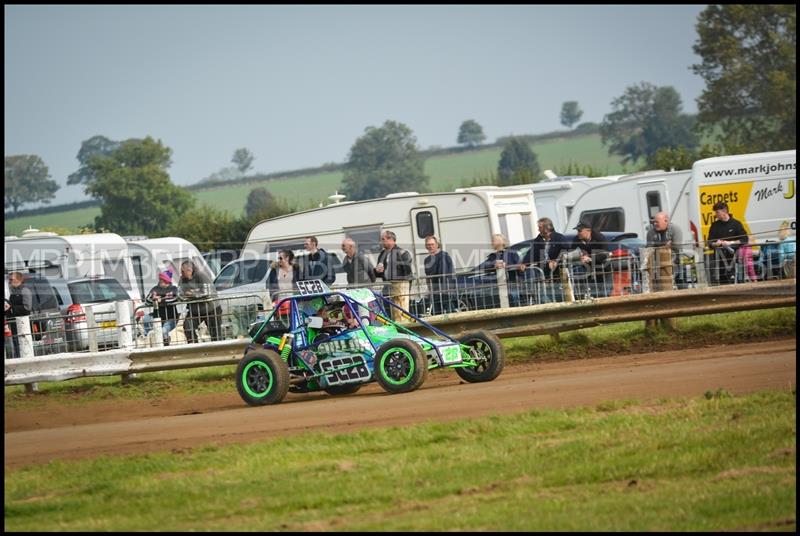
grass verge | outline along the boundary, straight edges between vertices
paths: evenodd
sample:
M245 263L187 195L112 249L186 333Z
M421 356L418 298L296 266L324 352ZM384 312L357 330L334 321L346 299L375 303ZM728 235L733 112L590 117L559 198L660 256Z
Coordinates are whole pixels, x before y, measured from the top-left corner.
M456 530L507 531L652 531L795 530L796 521L796 392L767 391L739 397L720 392L696 398L663 400L642 405L630 400L568 410L544 410L464 421L388 428L344 435L310 434L221 448L206 446L195 450L32 466L4 473L5 530L16 531L234 531L433 531Z

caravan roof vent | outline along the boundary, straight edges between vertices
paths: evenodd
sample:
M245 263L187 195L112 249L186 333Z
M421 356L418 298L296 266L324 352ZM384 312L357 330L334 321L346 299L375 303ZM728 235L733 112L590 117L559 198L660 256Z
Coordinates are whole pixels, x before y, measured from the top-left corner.
M58 234L53 232L47 232L36 229L30 227L21 233L22 238L35 237L45 237L58 236Z
M398 192L396 193L389 194L384 197L389 198L391 198L404 197L418 195L420 194L417 192Z
M334 194L328 197L328 199L332 201L329 205L335 204L339 204L346 196L345 194L339 194L337 189Z

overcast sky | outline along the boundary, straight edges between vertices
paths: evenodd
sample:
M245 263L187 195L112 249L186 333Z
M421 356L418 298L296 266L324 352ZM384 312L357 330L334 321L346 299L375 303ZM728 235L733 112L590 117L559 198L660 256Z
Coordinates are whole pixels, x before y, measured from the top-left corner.
M695 23L704 5L533 6L362 6L5 6L5 155L38 154L62 187L52 205L85 199L81 187L66 187L66 177L80 166L76 158L82 141L101 134L115 141L151 136L173 149L172 181L188 186L230 165L234 149L246 146L255 156L254 171L268 173L346 161L351 146L368 126L380 126L389 119L407 124L415 133L420 148L455 145L461 122L472 118L482 126L489 142L508 134L536 134L560 129L561 103L576 99L584 113L582 121L600 122L612 103L628 86L645 81L660 86L673 86L681 95L685 112L696 113L696 100L705 85L689 68L700 60L691 49L697 38Z

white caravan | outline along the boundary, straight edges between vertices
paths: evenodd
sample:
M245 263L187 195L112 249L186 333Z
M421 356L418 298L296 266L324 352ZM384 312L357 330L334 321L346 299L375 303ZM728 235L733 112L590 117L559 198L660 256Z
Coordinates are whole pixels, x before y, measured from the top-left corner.
M127 239L127 243L134 270L136 284L142 296L146 295L148 291L158 283L158 273L168 268L173 274L172 281L177 285L180 278L180 264L187 260L192 261L198 273L203 273L208 277L209 281L213 281L214 275L203 256L193 244L184 239L177 237L166 237L150 239Z
M341 242L346 237L352 238L360 251L368 255L374 263L381 248L380 236L383 231L393 231L397 237L397 244L411 253L415 261L416 275L424 274L423 262L428 253L424 245L425 236L434 235L440 239L443 249L451 255L456 270L478 264L491 250L491 235L501 232L512 243L535 237L536 210L532 193L528 190L511 190L495 187L459 189L455 192L420 194L413 192L391 194L383 198L362 201L335 203L327 206L269 219L256 224L250 232L242 250L241 257L261 255L285 248L302 252L304 236L316 236L320 247L341 257Z
M546 170L545 174L549 178L537 183L508 186L504 188L520 190L530 189L534 194L534 200L538 218L546 217L551 219L556 230L563 233L578 198L587 191L598 186L615 182L623 175L590 178L585 176L557 176Z
M689 170L683 171L646 171L623 176L614 181L588 190L581 194L575 202L569 219L561 232L571 232L579 221L590 221L595 229L602 231L636 233L640 239L644 239L656 213L664 211L670 214L672 219L685 230L688 224L688 208L687 199L691 174Z
M692 189L689 205L689 228L696 242L701 243L706 240L710 226L716 218L712 206L720 200L728 204L731 215L742 223L747 233L758 241L775 240L783 222L788 222L793 235L796 231L796 150L782 151L709 158L695 162L692 169Z
M35 271L49 277L57 277L66 279L95 276L107 276L115 278L129 294L132 299L141 299L143 295L139 292L127 243L120 235L113 233L99 233L61 236L55 233L32 230L21 233L21 237L12 239L6 238L4 245L4 263L7 270Z

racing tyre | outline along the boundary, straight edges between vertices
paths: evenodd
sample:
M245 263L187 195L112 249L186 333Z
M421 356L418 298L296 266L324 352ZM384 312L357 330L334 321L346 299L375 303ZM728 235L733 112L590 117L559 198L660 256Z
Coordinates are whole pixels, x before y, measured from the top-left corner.
M428 368L427 358L421 347L416 343L407 339L392 339L380 346L375 356L374 369L375 378L384 390L390 393L402 393L414 391L423 384L427 376Z
M274 404L281 402L287 394L289 386L289 375L288 366L276 352L261 350L254 352L250 352L242 359L237 367L236 376L237 390L244 401L251 406Z
M456 368L457 374L466 381L471 383L491 381L500 374L504 366L504 350L498 338L494 334L481 330L465 334L460 340L461 344L467 346L466 352L479 363L473 367L462 367Z
M356 392L361 388L362 384L347 384L343 385L336 385L330 386L324 389L328 394L334 396L354 394Z

